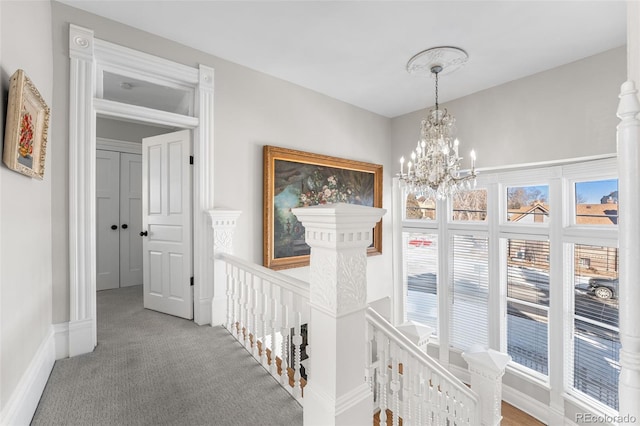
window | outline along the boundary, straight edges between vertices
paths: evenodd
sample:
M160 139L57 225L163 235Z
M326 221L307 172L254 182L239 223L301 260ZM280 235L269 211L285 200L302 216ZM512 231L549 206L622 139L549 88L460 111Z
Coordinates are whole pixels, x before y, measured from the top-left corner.
M506 241L508 257L507 263L507 350L513 361L527 368L543 374L548 374L548 326L547 322L549 306L549 241L510 239Z
M578 182L575 183L575 223L579 225L617 225L618 219L618 179L603 180Z
M507 221L512 222L517 222L522 224L543 223L548 222L550 207L548 203L548 197L549 189L548 185L533 186L507 187Z
M417 196L412 193L407 195L406 201L405 218L408 219L413 219L428 220L432 221L436 219L436 202L433 197Z
M620 343L618 329L618 248L575 244L573 248L575 261L574 280L573 362L570 371L571 383L574 389L605 404L614 409L618 409L618 378L620 369L619 358ZM580 264L580 259L590 259L591 267L586 271Z
M452 201L453 206L452 219L455 221L486 221L487 217L487 189L478 189L476 190L471 190L461 191L455 194Z
M407 319L428 325L437 331L437 310L438 306L437 299L438 246L437 241L437 235L424 233L411 233L405 232L403 236L405 244L405 257L406 303L406 309Z
M452 263L452 274L450 286L450 309L451 313L450 328L450 338L451 346L465 351L475 344L488 345L488 293L489 289L488 274L488 239L466 235L454 235L451 240L452 254L450 258Z
M551 393L552 403L562 405L564 396L568 394L581 401L596 414L612 414L618 406L617 386L619 373L618 284L618 201L617 160L612 158L535 168L525 168L478 175L479 188L461 192L445 202L407 197L407 211L397 210L396 217L406 213L403 228L404 235L405 285L402 290L407 297L408 318L438 328L439 338L434 344L449 342L449 354L441 347L439 352L444 361L455 364L460 358L454 354L468 350L471 345L488 345L508 353L512 358L508 373L528 382L548 386L564 382L564 388ZM563 362L562 368L551 368L550 361ZM408 216L411 205L420 221ZM553 227L550 217L554 208Z

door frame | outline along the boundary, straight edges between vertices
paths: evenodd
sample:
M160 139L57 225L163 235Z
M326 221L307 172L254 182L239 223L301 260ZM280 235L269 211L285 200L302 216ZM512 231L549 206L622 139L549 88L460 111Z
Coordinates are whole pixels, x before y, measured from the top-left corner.
M213 235L206 211L213 209L213 137L214 69L200 64L197 69L95 38L93 30L70 24L69 29L70 82L69 89L69 289L70 296L69 357L93 351L97 342L96 288L96 209L95 205L96 137L96 115L192 130L194 163L193 178L193 251L194 273L194 321L201 325L211 323L211 300L213 296ZM97 98L102 89L102 80L98 75L103 69L140 80L192 91L191 116L183 115Z

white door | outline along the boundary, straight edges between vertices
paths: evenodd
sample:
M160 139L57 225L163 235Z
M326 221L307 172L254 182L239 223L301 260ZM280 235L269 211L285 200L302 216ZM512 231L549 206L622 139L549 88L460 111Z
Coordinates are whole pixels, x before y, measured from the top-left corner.
M118 288L120 280L119 259L119 183L120 177L119 173L120 153L111 151L97 150L96 163L96 238L97 260L96 265L97 271L96 286L98 290Z
M142 261L143 253L142 240L139 235L142 230L142 156L137 154L121 153L120 158L120 275L120 287L139 285L143 283Z
M192 269L191 182L192 178L190 161L191 149L191 137L188 129L178 132L143 139L142 169L143 181L143 200L142 204L143 216L143 277L144 307L150 309L189 319L193 319L193 293L191 285Z

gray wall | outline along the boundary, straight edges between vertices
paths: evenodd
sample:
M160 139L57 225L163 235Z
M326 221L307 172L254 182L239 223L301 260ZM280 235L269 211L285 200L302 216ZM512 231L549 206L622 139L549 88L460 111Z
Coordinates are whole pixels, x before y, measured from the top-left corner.
M46 156L44 181L40 181L9 170L4 164L0 165L0 347L0 409L5 409L8 401L40 346L49 335L52 311L52 275L51 202L52 176L56 167L50 155ZM51 7L49 1L20 2L16 1L0 1L0 81L2 97L0 104L0 134L4 135L4 121L10 76L19 68L23 69L36 86L48 105L52 107ZM59 143L54 137L49 136L47 149L49 154Z
M258 263L262 263L262 146L266 144L381 164L385 167L383 206L390 211L390 120L317 93L178 44L55 2L52 6L53 14L55 100L59 112L54 119L56 139L68 140L68 24L72 23L94 29L95 37L192 66L202 63L215 69L215 143L214 186L216 206L242 210L235 238L236 252L239 256ZM55 171L53 186L53 220L56 224L53 237L55 247L53 279L54 283L54 323L69 320L68 197L68 147L61 143L53 148L53 158L61 167ZM389 213L383 221L383 255L370 257L368 274L371 280L368 297L372 300L391 295L391 225ZM289 273L303 277L309 274L307 267Z
M498 86L444 104L457 120L458 129L464 168L468 167L468 152L475 148L478 157L477 167L494 167L616 153L616 111L620 86L626 79L626 47L620 47L585 59ZM419 122L428 113L426 109L394 118L392 122L391 142L395 173L399 168L398 160L402 155L407 158L419 138ZM446 75L440 80L440 93L446 92ZM432 80L425 79L425 84L432 84ZM464 67L457 72L466 72Z

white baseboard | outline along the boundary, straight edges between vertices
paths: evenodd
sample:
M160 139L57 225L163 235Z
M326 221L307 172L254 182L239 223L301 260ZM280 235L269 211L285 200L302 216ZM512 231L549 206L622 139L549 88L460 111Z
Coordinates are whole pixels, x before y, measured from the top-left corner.
M199 325L207 325L211 324L211 307L211 298L203 298L195 301L194 322Z
M213 298L210 305L211 313L211 318L210 325L215 326L226 324L227 320L227 300L226 295L223 297Z
M95 348L94 339L94 319L85 319L87 320L74 321L70 321L68 325L68 356L72 357L83 354L92 352Z
M547 405L516 389L503 384L503 389L502 396L504 401L544 423L549 425L550 410L551 408Z
M46 337L41 344L15 389L11 395L6 405L0 414L0 425L17 426L29 425L32 419L54 364L55 360L55 348L54 331L52 327Z
M55 359L57 360L67 358L69 357L69 325L68 321L63 323L53 324L53 328L55 344Z

